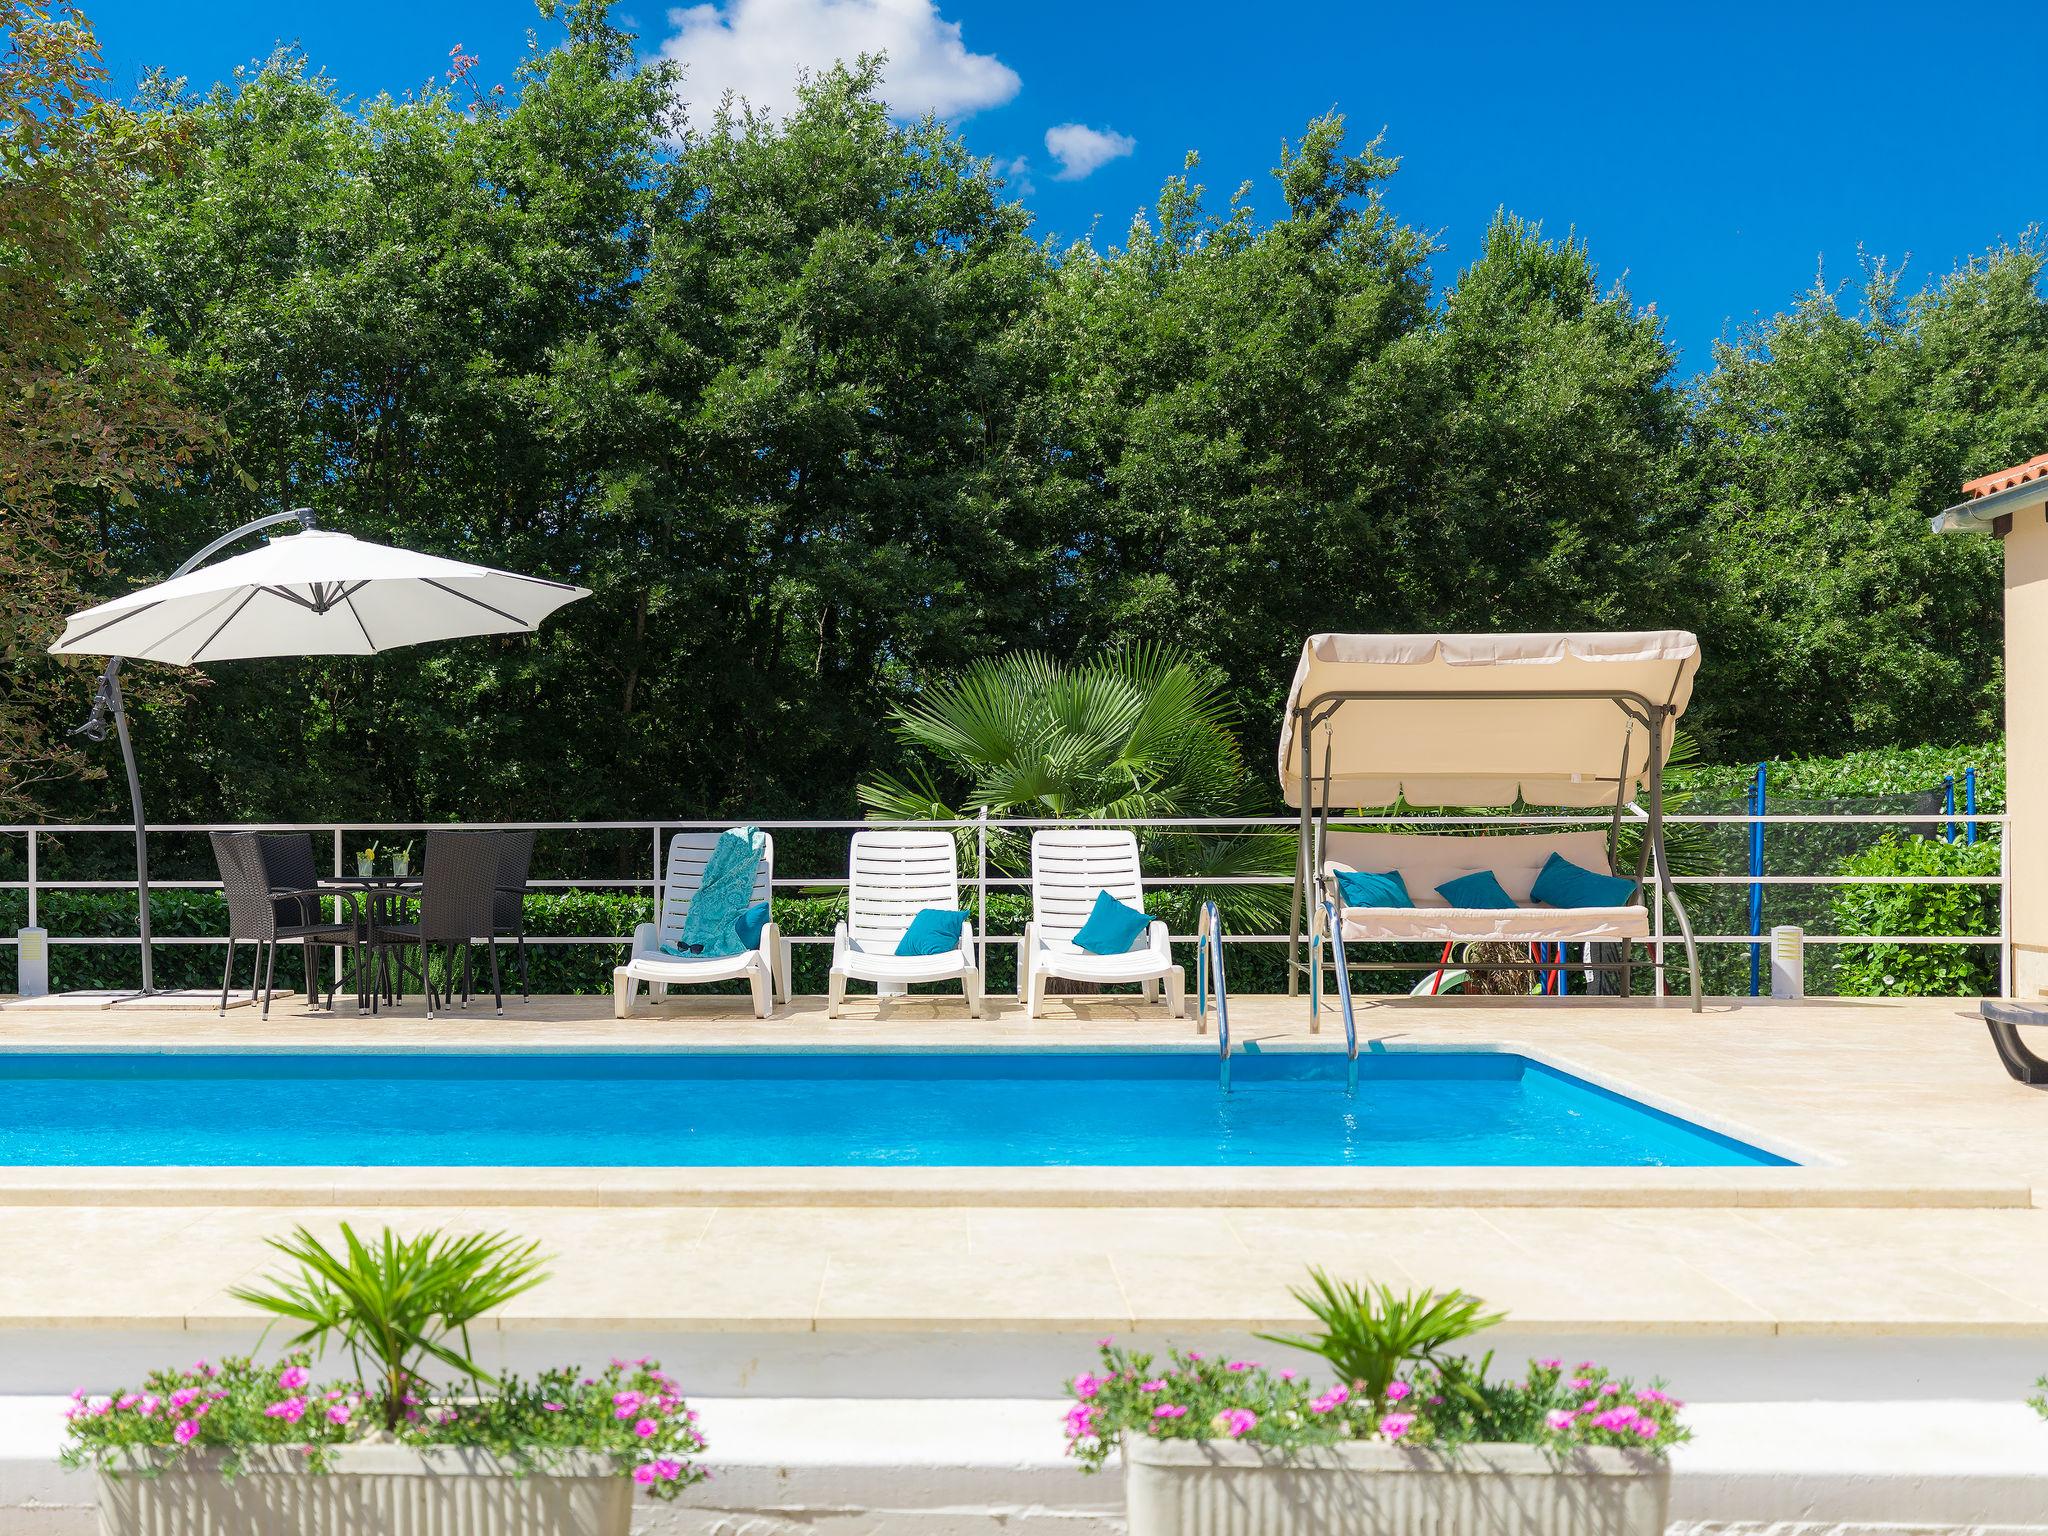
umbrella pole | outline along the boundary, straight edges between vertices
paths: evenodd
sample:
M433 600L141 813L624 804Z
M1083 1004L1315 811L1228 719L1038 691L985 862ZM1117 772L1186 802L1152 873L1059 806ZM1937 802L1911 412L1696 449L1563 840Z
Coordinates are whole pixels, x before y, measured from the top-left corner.
M141 995L154 995L149 871L146 825L138 773L118 677L121 657L110 659L102 680L108 693L127 778L134 828L137 866L138 914L141 961Z
M111 656L103 674L91 717L76 731L94 740L103 740L106 715L112 716L124 760L135 830L139 929L142 985L138 996L154 995L149 873L146 825L136 762L118 678L123 657ZM182 562L170 579L184 576L217 551L253 532L290 520L309 530L317 525L309 508L296 508L255 519L219 537Z

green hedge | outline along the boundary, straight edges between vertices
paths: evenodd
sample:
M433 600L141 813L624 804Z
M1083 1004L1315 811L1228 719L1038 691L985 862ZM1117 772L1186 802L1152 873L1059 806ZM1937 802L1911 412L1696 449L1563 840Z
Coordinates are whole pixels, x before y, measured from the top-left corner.
M1836 995L1986 996L1998 993L1999 968L1996 946L1862 945L1839 947L1831 978ZM1837 886L1831 899L1837 931L1900 935L1997 935L1999 925L1998 889L1993 885ZM1865 875L1997 875L2001 850L1996 842L1958 843L1895 835L1844 861L1842 873Z

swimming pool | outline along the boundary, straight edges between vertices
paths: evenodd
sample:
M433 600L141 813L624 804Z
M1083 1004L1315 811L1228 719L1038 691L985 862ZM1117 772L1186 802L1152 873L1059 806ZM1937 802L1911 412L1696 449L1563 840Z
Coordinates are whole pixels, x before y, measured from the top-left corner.
M0 1053L0 1165L702 1166L1784 1166L1787 1160L1517 1054L1483 1051L1389 1051L1361 1055L1354 1090L1339 1051L1248 1052L1234 1059L1230 1090L1221 1089L1213 1053L1158 1050L465 1052Z

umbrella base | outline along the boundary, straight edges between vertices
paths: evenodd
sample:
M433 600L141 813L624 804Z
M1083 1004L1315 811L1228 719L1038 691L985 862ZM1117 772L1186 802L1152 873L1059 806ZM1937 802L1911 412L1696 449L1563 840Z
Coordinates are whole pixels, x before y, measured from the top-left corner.
M172 989L148 993L132 989L89 989L52 994L46 997L0 1000L0 1008L26 1008L92 1011L113 1008L145 1007L158 1009L192 1011L219 1011L222 996L218 990ZM251 1006L260 1001L260 993L243 990L231 992L226 1005L231 1008ZM280 992L273 996L273 1006L291 995Z

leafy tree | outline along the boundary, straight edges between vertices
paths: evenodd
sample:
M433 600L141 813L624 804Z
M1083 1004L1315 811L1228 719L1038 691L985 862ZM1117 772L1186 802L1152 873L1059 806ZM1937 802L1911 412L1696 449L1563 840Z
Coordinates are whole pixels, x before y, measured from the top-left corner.
M929 677L1035 636L1060 547L1017 517L1009 493L1024 470L1006 450L1016 389L1004 337L1036 300L1045 258L1025 234L1026 215L942 124L895 125L877 96L877 59L807 82L794 111L776 120L726 107L687 138L662 177L626 363L633 371L625 449L604 485L635 531L634 557L618 576L635 616L629 649L636 684L622 724L644 761L662 761L705 809L841 806L855 774L886 747L886 709Z
M125 516L139 489L168 482L211 435L210 423L176 399L168 370L95 281L90 264L145 176L170 170L176 136L101 99L105 77L94 33L82 13L67 5L47 12L17 0L0 4L0 371L0 664L8 673L0 694L0 820L35 815L50 782L88 771L87 760L52 733L52 719L83 707L76 670L50 664L42 654L63 615L89 604L84 579L100 570L95 534L113 502ZM175 683L159 686L159 698L178 695Z
M2031 241L1996 249L1929 289L1903 296L1898 273L1877 262L1867 267L1859 312L1845 312L1834 289L1818 284L1791 308L1716 350L1715 369L1696 387L1691 471L1701 511L1695 547L1712 589L1696 625L1708 636L1715 680L1702 690L1701 722L1717 751L1733 756L1794 755L1992 734L1999 706L2000 552L1995 540L1933 536L1926 519L1957 499L1963 478L2025 459L2048 441L2048 304L2041 295L2042 254Z
M561 45L520 58L501 91L484 59L409 97L349 101L308 61L286 52L197 96L155 79L134 114L35 112L13 142L42 133L79 188L13 170L0 196L82 198L87 212L55 234L18 215L9 239L59 241L57 258L12 263L8 302L31 308L24 271L99 303L95 327L143 340L92 354L101 379L169 379L227 429L169 483L188 438L152 403L110 468L53 479L49 515L0 531L0 558L36 575L0 583L0 641L13 665L0 750L50 760L51 680L28 629L127 576L151 576L249 513L305 500L361 535L581 581L596 591L531 638L486 637L368 659L239 663L145 705L139 744L163 815L380 817L838 813L898 752L891 715L986 657L1037 651L1061 667L1126 646L1172 645L1217 674L1242 751L1262 762L1301 637L1319 631L1692 626L1709 656L1692 716L1709 756L1827 751L1974 735L1996 708L1997 551L1989 540L1933 540L1923 526L1966 474L2017 461L2048 440L2048 324L2034 243L1999 249L1917 295L1876 267L1856 314L1820 291L1721 349L1709 377L1679 389L1658 315L1601 273L1586 243L1498 214L1477 259L1439 284L1431 239L1394 212L1395 159L1326 116L1284 147L1264 211L1247 184L1213 210L1191 162L1115 246L1041 244L1024 209L945 124L890 120L873 59L811 79L789 114L681 116L670 66L644 66L601 0L575 0ZM105 788L67 783L42 796L67 815L112 811ZM118 174L145 135L178 149L142 178ZM1240 783L1232 809L1278 799L1263 772Z

